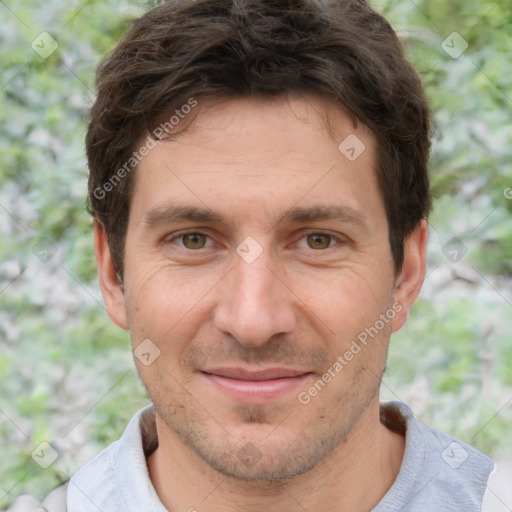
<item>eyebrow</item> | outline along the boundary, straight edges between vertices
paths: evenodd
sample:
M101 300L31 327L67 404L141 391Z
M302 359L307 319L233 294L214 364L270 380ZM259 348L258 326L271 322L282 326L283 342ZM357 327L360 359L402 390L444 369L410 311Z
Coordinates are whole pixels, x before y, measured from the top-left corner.
M341 205L317 205L310 207L293 207L283 214L274 225L289 223L304 223L333 220L356 224L367 231L369 230L369 223L366 215L350 207ZM226 218L222 215L210 209L191 206L173 205L162 207L158 207L150 211L145 214L142 222L149 228L153 228L158 226L186 221L195 222L201 222L207 224L228 224Z
M223 216L207 208L201 208L189 206L169 205L170 206L156 208L147 212L143 219L143 222L148 228L152 228L161 225L185 221L200 222L211 224L222 224L226 222Z
M300 207L294 207L289 210L279 219L278 223L288 222L303 223L320 221L335 220L347 223L354 223L369 231L369 224L367 216L363 213L356 210L348 206L340 205L318 205L306 208Z

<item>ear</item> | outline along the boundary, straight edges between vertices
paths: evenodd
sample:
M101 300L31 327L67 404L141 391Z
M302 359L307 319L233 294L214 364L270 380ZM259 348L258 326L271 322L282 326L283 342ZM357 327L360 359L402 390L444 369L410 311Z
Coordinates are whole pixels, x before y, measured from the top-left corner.
M94 236L95 254L99 277L99 282L106 307L107 313L112 322L121 328L127 330L128 326L123 289L117 277L113 260L111 254L110 248L105 230L102 224L96 218L93 224Z
M404 325L408 317L410 311L417 298L423 283L425 277L426 267L426 251L428 236L428 226L426 220L423 219L414 230L405 242L404 249L404 258L401 273L397 275L395 282L394 299L395 303L401 305L401 308L396 308L397 313L392 322L392 331L396 332Z

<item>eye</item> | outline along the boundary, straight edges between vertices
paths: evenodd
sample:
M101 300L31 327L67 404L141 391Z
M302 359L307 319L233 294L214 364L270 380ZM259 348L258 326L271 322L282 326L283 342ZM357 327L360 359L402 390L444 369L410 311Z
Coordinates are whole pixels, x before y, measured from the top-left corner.
M329 247L333 238L329 235L316 233L314 234L307 235L307 242L309 247L313 249L325 249Z
M300 239L306 241L308 248L316 250L320 250L329 248L333 245L338 241L334 236L328 234L322 233L311 233Z
M208 237L207 235L200 233L187 233L179 236L178 238L187 249L200 249L205 248Z

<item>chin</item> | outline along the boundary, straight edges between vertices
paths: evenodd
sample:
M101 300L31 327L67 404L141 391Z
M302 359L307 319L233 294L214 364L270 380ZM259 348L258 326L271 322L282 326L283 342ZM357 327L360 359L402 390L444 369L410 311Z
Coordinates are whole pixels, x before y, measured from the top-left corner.
M288 479L308 472L323 458L324 454L314 453L305 454L303 447L298 449L294 454L286 449L287 453L278 453L274 448L260 451L253 443L247 443L238 449L236 457L232 457L231 452L216 455L210 454L207 458L203 457L204 462L217 472L227 477L244 481L260 481L273 482Z
M231 436L210 436L206 438L195 438L192 443L186 443L210 468L227 477L244 481L263 481L270 482L288 479L308 472L335 450L338 445L343 442L344 438L343 434L333 435L315 436L312 430L307 436L304 430L289 432L283 431L279 433L275 430L275 425L270 429L265 428L265 432L258 435L258 425L244 425L234 432L230 430Z

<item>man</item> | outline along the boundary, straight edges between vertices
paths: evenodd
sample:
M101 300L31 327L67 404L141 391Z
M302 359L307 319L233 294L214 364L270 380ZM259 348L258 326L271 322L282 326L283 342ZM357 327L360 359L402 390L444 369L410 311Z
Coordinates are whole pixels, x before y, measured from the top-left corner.
M87 511L359 511L480 511L493 461L472 447L421 424L404 403L379 404L379 390L391 334L403 326L424 280L430 193L426 167L429 149L429 113L417 74L404 58L402 48L389 24L363 1L277 0L178 0L163 3L139 19L98 70L98 97L93 107L86 144L90 170L89 195L100 284L110 319L131 334L136 366L153 405L136 414L121 437L76 474L45 506L50 510Z

